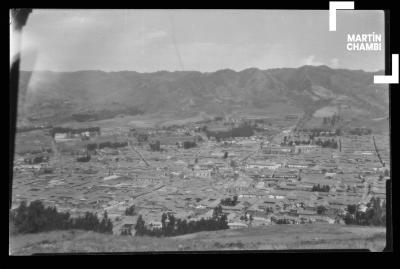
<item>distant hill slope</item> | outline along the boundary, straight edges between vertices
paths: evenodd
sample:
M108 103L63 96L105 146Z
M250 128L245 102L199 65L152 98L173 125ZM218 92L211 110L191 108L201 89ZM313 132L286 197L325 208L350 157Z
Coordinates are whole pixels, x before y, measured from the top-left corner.
M31 234L10 237L10 254L15 255L29 255L33 253L95 252L117 252L176 251L180 250L189 251L243 250L282 250L305 249L368 249L372 251L382 251L386 244L386 235L384 227L349 226L334 224L310 224L308 225L276 225L246 229L226 230L211 232L203 232L168 238L135 237L99 234L91 232L75 231L56 231L47 233Z
M110 111L136 109L146 114L173 110L177 115L184 115L189 112L205 112L209 114L221 114L241 109L273 109L277 106L281 109L304 111L311 110L330 105L340 105L354 108L354 113L373 118L388 116L388 95L387 86L373 84L373 76L378 73L339 69L332 69L326 66L304 66L299 68L287 68L264 70L253 68L238 72L227 69L209 73L190 71L139 73L131 71L112 72L94 71L62 72L39 71L33 72L22 71L20 78L20 95L25 97L19 107L20 119L32 118L45 119L49 121L61 121L70 119L72 114L91 111L96 112L104 110Z

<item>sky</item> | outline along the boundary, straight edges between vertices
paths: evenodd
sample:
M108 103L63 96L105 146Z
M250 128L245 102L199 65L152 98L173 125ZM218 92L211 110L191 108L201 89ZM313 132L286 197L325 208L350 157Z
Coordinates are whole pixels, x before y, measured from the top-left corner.
M22 34L22 51L21 70L75 71L84 70L118 71L125 70L144 72L191 70L210 72L228 68L238 71L253 67L263 69L286 67L299 67L305 65L326 65L332 68L361 69L367 71L384 70L384 51L346 51L347 34L378 33L384 41L384 11L337 11L337 32L329 32L328 10L145 10L75 10L35 9L31 14Z

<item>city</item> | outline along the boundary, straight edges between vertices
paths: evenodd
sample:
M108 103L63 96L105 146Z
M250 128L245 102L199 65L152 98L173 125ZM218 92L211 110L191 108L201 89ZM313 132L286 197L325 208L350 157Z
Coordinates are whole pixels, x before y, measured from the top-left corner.
M119 234L127 227L134 227L139 213L149 225L159 227L162 213L171 212L178 218L194 220L210 217L214 208L224 199L237 197L236 203L221 206L227 215L229 228L239 228L277 224L281 219L293 224L315 223L342 223L347 205L359 204L365 207L373 195L384 201L386 197L385 182L389 177L389 135L333 135L329 131L321 132L307 144L286 143L288 136L294 141L304 141L312 132L294 131L297 123L301 122L295 114L280 118L247 118L226 120L221 117L190 124L165 126L158 128L128 128L124 126L110 129L102 128L96 132L89 132L84 128L74 132L67 128L51 135L50 130L41 129L17 134L17 152L14 168L13 201L16 207L22 200L31 201L38 199L49 205L76 215L89 211L101 214L106 210L114 225L114 233ZM214 137L207 137L204 129L219 131L239 126L245 122L255 134L244 137L230 137L218 142ZM105 141L120 142L120 147L86 150L94 142L100 144ZM323 147L315 144L318 139L327 139L340 140L340 148ZM133 216L127 216L124 211L131 206L135 208ZM186 148L181 145L188 140L196 146ZM36 156L43 156L37 163L31 164ZM86 155L91 157L84 161L76 160ZM329 186L329 189L316 189L317 186ZM158 147L151 147L154 141L159 141ZM374 138L379 144L374 149Z

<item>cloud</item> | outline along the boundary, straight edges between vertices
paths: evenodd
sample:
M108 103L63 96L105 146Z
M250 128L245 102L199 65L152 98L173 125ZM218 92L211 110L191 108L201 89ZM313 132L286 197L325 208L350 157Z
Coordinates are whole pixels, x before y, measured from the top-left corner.
M30 16L23 33L23 49L32 48L38 50L38 60L43 59L43 64L57 64L57 68L69 68L74 70L89 69L122 70L128 69L137 70L179 69L179 53L185 68L211 71L225 67L240 70L250 67L256 67L264 69L279 67L296 67L304 65L327 65L333 67L374 70L382 65L384 58L382 53L364 55L338 51L337 47L342 45L342 40L335 39L325 28L326 13L322 11L303 12L269 11L246 12L238 11L201 11L181 10L177 11L147 10L124 10L113 9L107 10L73 9L35 9ZM376 32L383 29L379 19L369 14L371 25L362 20L351 21L353 32L358 32L370 28ZM56 69L52 65L47 69ZM173 27L175 21L177 27Z
M331 67L336 68L338 68L340 66L339 61L340 60L336 58L332 58L334 59L331 59L330 63Z
M324 65L328 65L333 68L337 68L340 66L339 59L337 58L332 58L329 62L329 64L327 64L323 62L316 60L316 59L315 55L309 55L309 56L305 58L301 61L301 65L308 65L317 66Z
M302 65L312 65L316 66L323 65L323 63L315 60L315 55L309 55L309 56L302 60Z

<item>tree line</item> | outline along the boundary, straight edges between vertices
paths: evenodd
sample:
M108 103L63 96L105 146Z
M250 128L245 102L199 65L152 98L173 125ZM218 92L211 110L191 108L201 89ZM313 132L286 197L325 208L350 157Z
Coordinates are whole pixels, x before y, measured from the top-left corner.
M370 135L372 132L372 130L367 128L362 128L356 127L358 128L355 128L348 130L348 133L351 135L356 135L360 136L365 135Z
M331 117L324 117L323 120L323 125L328 125L333 126L337 123L339 123L342 119L342 117L336 114L335 114Z
M321 128L316 127L314 128L306 128L301 130L301 132L307 133L311 133L309 135L310 140L312 140L316 137L326 137L326 136L330 137L334 136L338 136L342 135L342 132L340 128L338 128L333 131L329 130L331 129Z
M315 144L324 148L330 148L337 149L338 147L338 142L333 139L329 139L322 141L321 139L317 139L319 140L315 141Z
M235 206L238 202L238 196L234 195L236 196L233 196L233 198L229 198L223 199L220 201L220 204L224 206Z
M276 222L276 224L294 224L294 221L290 219L284 218L280 218L282 219L277 219Z
M25 201L21 202L18 208L10 211L10 219L13 224L15 233L32 233L45 232L55 230L69 230L73 229L88 230L101 233L112 233L113 225L112 221L108 217L107 212L104 212L102 219L99 219L96 214L87 211L83 216L75 217L76 218L71 217L69 212L58 212L56 207L45 207L40 200L36 200L27 205Z
M284 136L283 140L280 145L283 146L288 146L303 145L307 145L314 144L320 146L324 148L334 148L334 149L338 148L338 143L332 138L333 139L329 139L321 140L320 138L316 140L313 139L315 138L310 138L310 140L296 140L294 141L290 140L289 142L289 138L286 136Z
M316 184L318 185L314 185L312 188L312 192L329 192L330 190L330 186L328 185L324 185Z
M220 141L224 139L238 137L249 137L253 135L254 135L254 131L252 125L246 122L241 125L241 126L230 129L232 130L222 131L209 131L208 128L203 128L203 130L208 138L213 137L218 141Z
M216 230L229 229L226 213L225 215L222 211L222 206L218 206L214 208L212 217L207 219L201 218L200 220L194 221L195 220L188 221L184 219L175 218L174 214L168 213L163 213L161 219L162 228L148 228L145 223L141 215L139 215L135 226L136 235L141 236L153 236L157 237L166 236L174 236L203 231L212 231Z
M107 142L94 143L90 143L86 145L87 150L90 151L97 150L95 149L111 148L116 149L114 148L119 148L128 146L128 142L125 141L121 142L115 142L105 141Z
M287 146L302 145L309 145L311 144L311 140L301 140L289 141L287 137L288 136L285 136L282 143L279 145L283 146Z

